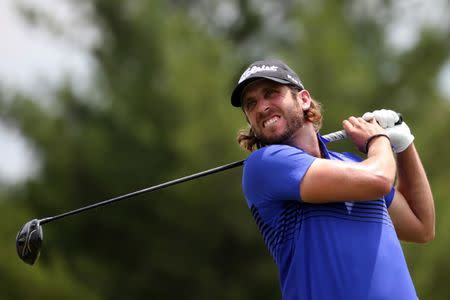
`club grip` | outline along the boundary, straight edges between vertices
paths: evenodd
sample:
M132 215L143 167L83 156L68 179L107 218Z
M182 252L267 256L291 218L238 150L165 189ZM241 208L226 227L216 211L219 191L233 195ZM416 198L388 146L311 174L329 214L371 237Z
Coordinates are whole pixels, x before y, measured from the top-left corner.
M347 136L345 132L345 130L341 130L331 133L327 134L323 136L322 137L326 143L331 142L342 140L347 138ZM401 114L399 113L397 113L399 117L399 119L395 124L395 125L399 125L403 123L403 118Z
M401 113L397 113L398 117L399 115L399 119L395 124L395 125L399 125L403 123L403 118Z

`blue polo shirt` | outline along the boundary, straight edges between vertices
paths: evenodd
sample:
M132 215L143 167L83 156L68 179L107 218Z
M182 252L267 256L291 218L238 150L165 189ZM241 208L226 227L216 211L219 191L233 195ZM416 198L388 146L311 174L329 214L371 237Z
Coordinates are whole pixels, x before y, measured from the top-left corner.
M355 202L350 199L346 202L333 202L325 204L310 204L302 201L299 187L303 177L316 158L297 148L286 145L271 145L253 152L245 161L243 173L243 189L247 203L258 226L269 251L278 267L283 300L318 299L385 299L408 300L417 298L400 243L387 210L394 196L394 188L384 198ZM324 139L318 134L321 149L326 159L355 162L362 160L353 154L332 152L326 148ZM333 189L333 186L323 186L324 189Z

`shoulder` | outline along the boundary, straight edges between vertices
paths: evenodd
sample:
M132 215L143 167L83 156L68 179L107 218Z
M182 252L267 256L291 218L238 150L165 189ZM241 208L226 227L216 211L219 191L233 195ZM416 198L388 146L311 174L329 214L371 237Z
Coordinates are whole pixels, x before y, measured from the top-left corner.
M277 144L264 147L253 152L246 160L244 164L244 172L261 168L267 169L267 168L286 165L296 161L307 159L308 160L315 158L301 149L287 145L279 145Z
M244 164L243 175L244 184L249 184L251 183L260 186L276 181L290 182L300 180L316 158L313 156L298 148L286 145L271 145L262 148L252 153L247 159Z
M249 205L254 204L258 206L264 203L268 203L273 201L290 200L300 200L299 189L299 185L304 175L312 163L316 158L308 154L304 151L298 148L286 145L271 145L262 148L252 153L246 160L244 164L242 183L243 185L243 190Z

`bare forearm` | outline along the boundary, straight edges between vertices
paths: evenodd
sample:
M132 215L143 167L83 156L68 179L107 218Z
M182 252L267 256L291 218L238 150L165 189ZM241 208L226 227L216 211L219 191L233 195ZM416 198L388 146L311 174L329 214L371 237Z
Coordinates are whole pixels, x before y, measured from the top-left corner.
M403 194L410 207L413 212L423 225L423 230L424 234L434 237L435 223L435 217L434 202L432 193L426 174L415 147L412 143L407 149L397 155L398 173L397 189Z
M325 159L316 159L313 163L304 177L300 186L300 192L303 202L316 203L342 202L351 200L354 201L367 201L379 198L389 193L394 182L396 165L388 138L382 137L377 137L370 145L369 151L367 159L360 163L336 161ZM332 186L332 189L322 188L325 186Z
M394 181L395 176L396 172L396 165L389 141L386 137L381 136L376 138L370 145L367 159L361 163L369 169L369 170L378 176L385 178L388 182L388 188L390 189Z

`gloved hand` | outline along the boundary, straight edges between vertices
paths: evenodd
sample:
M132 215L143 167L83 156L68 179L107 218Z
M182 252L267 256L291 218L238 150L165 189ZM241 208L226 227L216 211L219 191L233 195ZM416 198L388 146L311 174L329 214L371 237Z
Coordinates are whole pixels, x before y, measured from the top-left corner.
M395 126L395 123L399 121L399 116L396 112L391 110L382 109L380 110L376 110L372 112L366 112L362 117L364 120L369 121L374 118L375 118L379 125L383 128L389 128Z
M383 110L376 110L372 112L368 112L364 114L362 118L367 121L375 118L381 127L385 128L386 132L390 139L394 152L399 153L403 151L413 142L414 138L407 124L404 122L398 125L394 125L399 119L399 115L395 112L391 110L381 109Z

